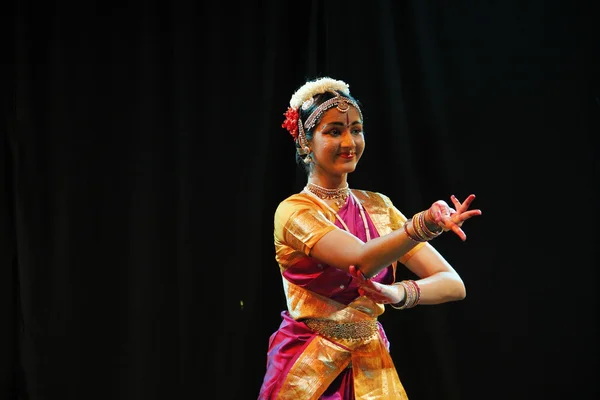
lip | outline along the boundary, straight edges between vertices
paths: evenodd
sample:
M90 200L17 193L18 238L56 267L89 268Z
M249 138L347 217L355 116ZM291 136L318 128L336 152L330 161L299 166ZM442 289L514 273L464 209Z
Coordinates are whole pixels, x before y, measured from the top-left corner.
M341 153L340 152L339 157L346 159L353 159L355 157L355 153Z

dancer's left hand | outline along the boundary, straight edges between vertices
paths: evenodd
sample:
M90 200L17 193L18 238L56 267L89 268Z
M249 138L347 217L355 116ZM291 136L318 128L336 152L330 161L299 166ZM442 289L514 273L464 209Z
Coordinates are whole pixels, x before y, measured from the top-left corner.
M453 195L451 196L451 200L455 208L450 207L445 201L441 200L434 202L427 212L426 218L440 227L445 231L449 231L451 230L456 234L464 241L466 240L466 234L461 228L464 222L474 216L478 216L482 214L481 209L468 210L471 204L475 198L475 194L470 194L462 203Z
M359 283L359 295L367 297L377 303L384 304L394 304L400 302L402 299L400 292L396 286L383 284L365 278L361 271L353 265L349 265L349 274Z

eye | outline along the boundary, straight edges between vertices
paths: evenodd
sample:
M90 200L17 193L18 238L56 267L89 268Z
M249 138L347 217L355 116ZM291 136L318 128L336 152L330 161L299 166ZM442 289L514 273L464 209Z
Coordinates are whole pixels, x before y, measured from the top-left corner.
M363 132L361 127L356 127L352 129L352 134L355 135L359 135Z
M339 130L335 128L333 129L332 129L326 132L328 134L332 136L339 136L341 134L340 130Z

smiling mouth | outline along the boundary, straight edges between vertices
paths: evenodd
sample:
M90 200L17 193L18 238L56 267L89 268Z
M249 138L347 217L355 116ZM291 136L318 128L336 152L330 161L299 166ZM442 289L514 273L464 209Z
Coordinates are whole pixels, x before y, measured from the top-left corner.
M354 152L350 152L348 153L340 153L339 156L343 158L350 159L354 158L354 157L356 153Z

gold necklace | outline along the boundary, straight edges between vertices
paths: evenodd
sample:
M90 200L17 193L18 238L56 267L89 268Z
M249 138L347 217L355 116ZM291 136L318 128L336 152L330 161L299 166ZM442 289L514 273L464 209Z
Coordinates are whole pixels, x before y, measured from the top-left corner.
M344 205L349 195L350 191L348 185L344 187L335 189L329 189L310 182L307 182L306 189L321 199L326 200L333 200L337 207L340 208Z

